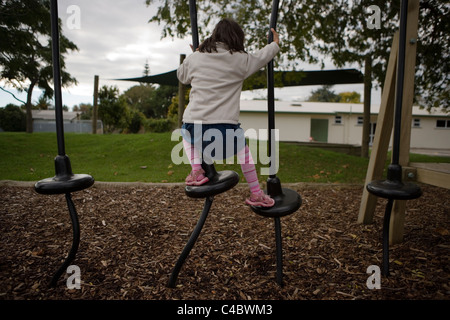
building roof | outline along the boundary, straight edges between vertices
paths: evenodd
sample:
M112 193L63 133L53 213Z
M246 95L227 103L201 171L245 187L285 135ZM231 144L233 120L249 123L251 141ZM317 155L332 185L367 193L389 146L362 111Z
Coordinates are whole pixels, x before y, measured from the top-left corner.
M32 110L32 116L33 120L55 120L56 118L55 114L55 110ZM67 121L75 120L77 117L78 113L76 112L63 112L63 120L69 120Z
M275 112L278 113L314 114L326 114L330 115L345 114L363 114L363 110L364 108L362 103L340 103L318 102L303 102L281 101L275 101ZM240 108L241 112L267 112L267 100L240 100ZM449 117L450 115L437 109L433 109L429 112L427 109L422 109L418 106L413 106L412 112L413 116L428 116ZM380 105L371 105L371 114L377 115L379 113Z

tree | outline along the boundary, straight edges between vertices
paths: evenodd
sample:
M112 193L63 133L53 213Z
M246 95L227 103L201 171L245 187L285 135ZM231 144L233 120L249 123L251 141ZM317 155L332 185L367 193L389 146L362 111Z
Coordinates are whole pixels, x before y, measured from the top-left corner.
M179 93L172 98L171 103L168 108L168 109L167 117L170 118L174 118L172 119L178 118L178 113L179 97ZM185 99L184 108L186 108L189 103L190 89L191 88L187 88L185 91Z
M246 46L249 51L263 47L266 43L269 19L271 12L272 0L247 0L237 1L207 0L197 2L198 25L200 42L208 36L220 18L231 17L237 21L246 32ZM282 58L295 64L300 61L318 62L316 55L308 47L315 42L311 31L314 27L315 21L321 19L319 7L316 0L305 0L300 3L296 0L283 1L280 7L277 29L282 36L281 49L283 56L276 60L277 64ZM158 2L159 6L155 15L148 21L162 24L162 37L184 37L190 33L190 22L188 1L164 1L146 0L147 5Z
M164 85L160 85L154 92L151 99L152 109L151 108L152 115L145 114L149 117L156 118L163 118L167 117L169 106L171 105L173 97L177 95L178 91L178 87L174 86Z
M27 124L26 129L28 133L32 132L31 102L33 89L37 86L43 90L45 97L52 97L53 91L50 85L53 79L52 68L51 39L50 14L49 0L0 0L0 68L1 66L0 77L18 90L27 92L26 111ZM67 86L77 83L75 78L65 71L64 55L70 51L78 50L77 46L60 33L60 56L62 85Z
M342 92L338 94L340 98L339 97L339 102L344 103L361 103L361 95L358 93L354 91L352 92Z
M320 88L311 92L311 96L308 99L308 101L323 102L339 102L341 97L333 91L331 89L332 85L325 85Z
M46 110L48 110L51 106L51 102L49 98L44 95L41 95L39 99L38 98L38 102L36 105L33 109Z
M285 68L296 67L302 60L309 63L324 62L324 58L319 58L318 52L329 56L338 67L353 63L363 65L366 57L370 55L373 62L372 71L374 83L381 86L383 82L394 31L398 28L398 17L400 1L364 0L344 1L320 0L283 0L280 5L277 29L281 36L281 56L274 61ZM449 64L450 23L449 15L450 5L444 1L422 0L420 4L419 39L417 54L417 68L415 85L416 101L425 107L440 106L447 109L450 101ZM271 8L272 0L245 0L237 1L206 0L197 2L199 37L204 39L221 17L232 17L246 30L246 42L248 50L259 48L265 44ZM190 33L190 21L187 1L166 1L159 2L156 14L149 20L163 25L162 37L183 37ZM380 20L380 28L369 28L367 22L371 15L367 8L373 5L379 7L381 15ZM146 0L148 6L156 0Z
M419 18L419 39L417 51L417 69L415 81L416 87L416 96L419 104L429 107L441 107L448 111L450 102L450 66L449 62L450 56L450 22L449 18L450 10L450 4L446 1L421 1L421 8Z
M148 60L146 60L146 62L144 66L143 75L144 76L149 76L150 74L150 68L148 62ZM149 83L140 83L141 85L146 86L151 86L151 84Z
M142 84L131 87L123 93L123 95L131 109L136 110L143 113L148 117L150 117L154 115L152 100L154 93L155 89L153 86L146 84Z
M122 94L131 109L140 113L145 117L150 118L164 118L168 116L168 111L173 98L177 92L177 87L165 85L160 85L156 87L149 83L144 82L130 88ZM150 71L148 61L146 61L143 72L143 76L150 76ZM139 119L136 115L134 119Z
M0 127L5 131L25 131L26 127L26 118L25 114L21 109L21 108L13 104L8 104L4 108L0 108Z
M144 66L143 76L149 76L150 74L150 68L148 62L148 60L146 60L146 62Z
M150 85L145 85L141 84L132 87L123 93L124 98L131 109L141 112L148 118L163 118L167 117L169 107L173 98L177 91L177 87L164 85L161 85L156 88Z
M117 130L122 130L128 127L129 119L129 112L127 104L123 96L119 96L119 89L115 86L108 87L104 85L99 91L99 102L98 117L102 120L105 127L105 131L111 133Z
M73 111L76 112L80 112L80 119L83 120L91 120L93 115L93 105L89 103L81 103L77 106L76 104L73 108Z
M130 117L128 126L128 130L132 133L138 133L142 126L145 120L145 117L143 113L138 111L132 110L130 114Z
M325 20L331 21L328 28L315 29L315 36L321 40L318 49L321 53L331 56L335 64L340 68L348 63L356 63L363 65L368 55L372 60L372 78L377 86L381 86L384 81L387 64L394 33L398 29L399 19L400 1L364 0L355 0L341 5L340 1L323 12ZM426 0L420 2L418 40L416 65L415 90L415 102L429 109L433 107L441 107L448 110L449 105L450 85L448 76L450 67L448 63L436 63L436 61L448 61L450 54L450 23L448 17L450 6L448 2ZM373 26L368 19L376 12L370 12L370 7L380 14L380 26ZM407 39L414 41L418 39Z

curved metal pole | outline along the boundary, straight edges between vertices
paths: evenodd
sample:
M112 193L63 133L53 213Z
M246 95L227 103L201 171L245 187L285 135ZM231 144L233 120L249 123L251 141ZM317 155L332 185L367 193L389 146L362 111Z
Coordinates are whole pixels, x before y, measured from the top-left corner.
M80 239L80 230L78 218L76 210L71 197L70 193L68 193L65 195L72 223L73 231L73 237L72 246L68 255L64 262L54 275L50 283L50 287L55 287L58 280L63 273L74 259L78 250Z
M51 27L52 49L53 75L55 102L56 129L57 135L58 155L65 156L64 130L62 104L60 63L59 34L58 13L57 0L51 0Z
M400 143L403 91L404 81L406 33L407 21L408 0L402 0L400 11L400 24L399 47L397 66L396 102L395 108L394 131L392 158L392 162L388 169L388 180L399 180L401 183L401 168L399 164L399 155ZM389 276L389 230L390 218L394 199L388 199L388 202L385 211L383 226L383 276Z
M192 233L179 258L173 270L168 282L168 287L174 288L177 280L178 275L184 262L185 261L199 236L207 217L213 201L213 197L206 197L203 210L195 228Z
M276 249L277 269L277 276L276 274L277 283L281 286L283 286L283 276L282 267L283 269L282 260L282 245L281 228L281 224L280 219L281 218L278 217L274 218L275 222L275 227L276 245Z
M397 73L396 96L395 117L394 128L393 149L392 164L397 165L399 164L399 158L400 138L402 107L404 80L405 58L405 52L407 21L408 0L402 0L400 12L400 24L399 47L397 65Z
M275 161L275 152L272 152L272 147L275 146L274 136L272 136L272 131L275 127L274 106L274 64L273 59L268 63L267 76L268 100L268 148L270 156L270 168L275 167L271 164ZM270 44L273 40L273 35L270 28L276 29L277 18L278 14L279 0L273 0L272 10L270 20L270 24L268 42ZM271 178L275 177L275 173L270 172L270 176Z
M192 39L193 43L192 43L194 51L198 48L199 44L198 30L197 19L196 0L189 0L189 9L191 24L192 35Z
M388 199L388 202L386 207L385 212L383 223L383 268L382 272L383 276L389 276L389 236L390 218L393 205L393 199Z

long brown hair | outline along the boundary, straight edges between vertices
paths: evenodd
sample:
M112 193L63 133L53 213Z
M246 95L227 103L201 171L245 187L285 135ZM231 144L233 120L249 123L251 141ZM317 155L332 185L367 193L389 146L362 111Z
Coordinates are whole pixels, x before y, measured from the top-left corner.
M231 54L234 52L245 52L244 47L244 33L242 29L237 22L230 18L226 18L219 21L219 22L214 29L212 35L201 43L199 47L200 52L206 52L210 53L213 51L217 52L216 42L221 42L227 45L229 50Z

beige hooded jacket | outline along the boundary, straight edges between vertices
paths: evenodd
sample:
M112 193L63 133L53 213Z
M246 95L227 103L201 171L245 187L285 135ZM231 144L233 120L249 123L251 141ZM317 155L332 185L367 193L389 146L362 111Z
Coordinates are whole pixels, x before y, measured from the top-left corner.
M230 52L224 43L217 43L217 52L207 53L202 53L197 51L188 56L180 66L177 71L177 76L181 83L191 85L189 103L184 113L183 122L188 123L192 123L199 121L206 124L219 123L225 123L238 124L239 120L240 102L240 97L243 81L248 77L260 69L270 61L280 50L277 43L273 42L255 53L234 52Z

